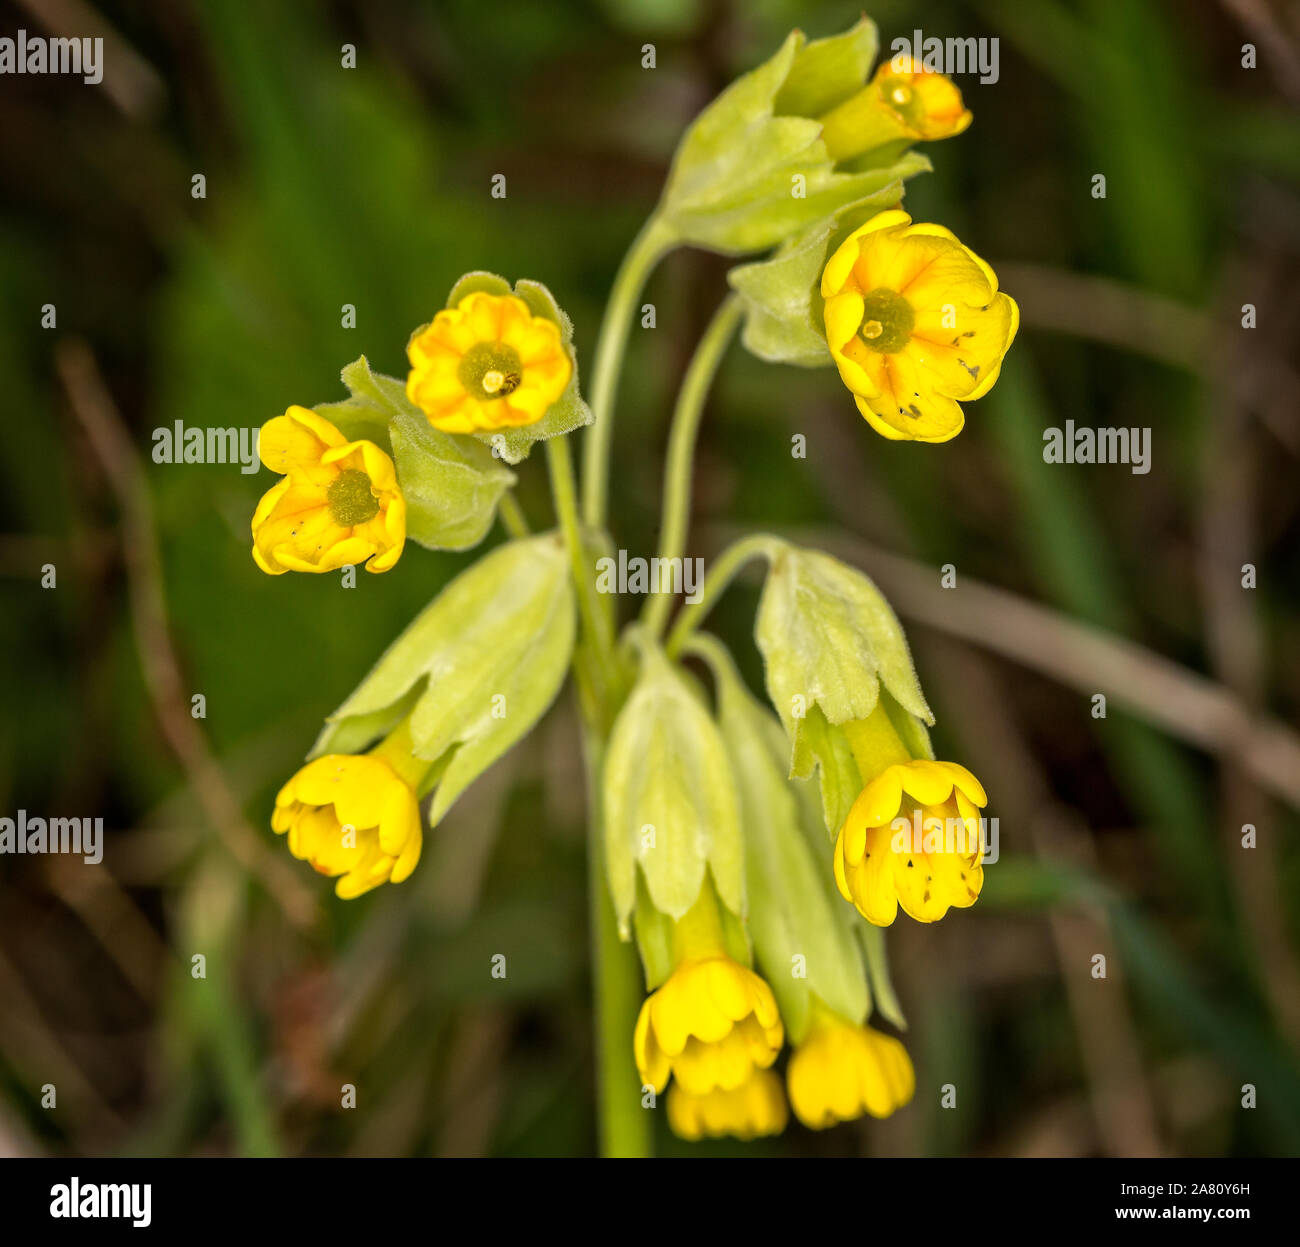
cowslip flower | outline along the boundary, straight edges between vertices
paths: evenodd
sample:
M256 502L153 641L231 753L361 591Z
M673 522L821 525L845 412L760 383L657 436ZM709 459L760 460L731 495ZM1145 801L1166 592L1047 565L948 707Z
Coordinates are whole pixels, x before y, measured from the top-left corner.
M880 213L852 233L827 261L821 283L827 341L834 361L860 412L880 434L893 440L948 441L960 431L965 420L958 401L977 400L992 387L1019 326L1019 307L999 287L993 270L941 225L913 222L906 212L895 209Z
M788 1066L787 1079L791 1108L802 1123L811 1129L822 1129L869 1114L877 1118L886 1118L910 1101L915 1091L915 1073L903 1043L868 1026L855 1024L817 1002L809 1032L793 1053Z
M724 954L680 963L665 984L644 1001L635 1029L634 1050L643 1084L661 1092L674 1073L685 1090L698 1095L719 1088L729 1091L741 1085L754 1071L772 1065L783 1043L783 1030L771 990L760 976Z
M916 921L933 922L942 918L950 907L965 908L976 903L983 881L980 808L988 802L984 788L970 771L955 763L915 759L888 765L862 788L838 834L833 855L835 877L840 892L872 925L888 926L895 920L899 906Z
M467 433L528 425L540 420L565 391L572 374L572 363L564 347L559 326L553 321L533 314L521 297L477 291L460 300L456 307L445 309L413 334L406 348L411 367L406 386L407 397L424 412L432 426L447 433Z
M781 1134L788 1120L788 1111L780 1078L769 1069L755 1070L740 1086L730 1090L716 1089L703 1094L692 1094L676 1083L669 1089L667 1111L670 1127L680 1137L689 1141L730 1136L744 1141Z
M772 990L757 973L733 959L728 951L712 882L706 879L699 901L673 928L674 967L667 980L644 1001L633 1033L634 1056L643 1084L662 1092L674 1074L685 1092L702 1096L716 1089L731 1091L741 1086L755 1071L769 1067L776 1060L785 1036Z
M924 69L907 56L899 56L881 64L870 82L863 89L822 116L822 139L832 160L846 160L889 143L941 140L962 133L972 122L972 113L965 108L959 88L945 75Z
M411 875L419 859L422 844L421 821L417 798L418 786L431 765L409 752L409 730L404 725L366 755L328 754L308 762L279 791L270 825L277 834L288 833L288 847L295 858L309 862L318 873L337 879L335 893L342 899L354 898L385 882L399 883Z
M260 431L258 449L263 464L284 477L261 498L252 519L253 558L263 571L274 576L291 570L320 573L362 563L375 574L392 568L401 555L406 536L406 507L391 458L370 441L348 441L332 423L305 407L290 406L284 414L268 421Z

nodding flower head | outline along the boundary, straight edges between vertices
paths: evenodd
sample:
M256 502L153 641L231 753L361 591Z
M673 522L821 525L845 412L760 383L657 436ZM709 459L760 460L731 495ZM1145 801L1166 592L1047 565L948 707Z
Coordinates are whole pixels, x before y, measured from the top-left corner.
M343 899L354 898L385 882L399 883L412 873L421 855L422 831L416 788L430 764L411 755L398 733L366 755L330 754L311 760L283 786L276 798L271 828L278 833L287 833L290 852L322 874L337 879L336 894Z
M790 1103L798 1119L810 1129L822 1129L869 1114L880 1119L887 1117L910 1101L915 1090L915 1073L903 1043L868 1026L855 1024L819 1005L809 1031L790 1059L787 1075Z
M634 1045L636 1060L643 1083L661 1092L674 1073L684 1091L700 1096L716 1089L731 1091L741 1086L756 1070L772 1065L783 1043L783 1029L770 987L757 973L722 954L679 963L667 981L644 1002L635 1028Z
M734 958L727 934L728 919L711 880L707 876L698 899L683 917L670 923L671 971L658 979L662 984L644 1001L633 1034L634 1057L643 1083L661 1092L674 1074L683 1092L701 1097L715 1090L735 1091L757 1071L768 1068L775 1060L784 1041L784 1030L772 990L761 976Z
M689 1141L730 1136L744 1141L780 1134L788 1122L788 1111L780 1077L770 1070L760 1069L755 1071L736 1088L729 1090L716 1089L702 1094L692 1094L677 1083L669 1088L667 1107L669 1125L678 1136Z
M264 425L259 436L259 454L266 467L284 475L260 500L252 520L253 558L263 571L274 576L291 570L321 573L364 563L370 572L388 571L400 558L406 537L406 507L391 458L371 441L350 441L329 421L307 408L293 406Z
M976 902L983 882L980 810L987 802L984 788L970 771L955 763L916 759L888 766L866 785L854 803L838 835L834 850L834 873L840 892L873 925L889 926L900 908L918 922L941 920L950 907L967 908Z

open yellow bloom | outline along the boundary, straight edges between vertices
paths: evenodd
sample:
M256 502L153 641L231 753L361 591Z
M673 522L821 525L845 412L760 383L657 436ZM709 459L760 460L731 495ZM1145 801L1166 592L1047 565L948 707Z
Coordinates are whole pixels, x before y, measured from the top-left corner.
M284 477L261 498L252 520L253 558L267 574L276 575L292 570L319 573L364 563L371 573L389 570L401 556L406 534L406 508L391 458L370 441L348 441L332 423L307 408L291 405L283 416L274 417L261 428L258 449L263 464Z
M899 1040L839 1016L817 1001L811 1029L790 1059L787 1075L790 1103L798 1119L810 1129L823 1129L867 1114L883 1119L909 1102L915 1091L915 1074L907 1052Z
M559 327L553 321L533 315L525 301L513 295L495 295L482 291L468 294L456 307L443 310L413 335L406 349L411 366L406 387L407 395L425 414L434 427L448 433L466 433L532 424L542 418L563 393L572 375L572 364L563 344Z
M768 1069L755 1070L740 1086L730 1090L715 1089L703 1094L692 1094L676 1083L669 1090L667 1105L669 1125L678 1136L689 1141L730 1136L746 1141L761 1137L781 1134L789 1117L780 1078Z
M289 850L298 859L308 861L319 873L339 879L334 890L341 899L354 898L385 882L400 883L412 873L420 857L422 838L417 786L430 764L409 754L409 737L400 729L367 755L328 754L306 764L283 786L276 798L271 827L277 833L288 833Z
M960 90L945 75L927 70L904 55L880 64L872 80L862 90L823 116L823 140L833 160L846 160L885 144L896 142L936 141L962 133L972 122L972 113L964 107Z
M832 357L860 412L877 431L890 439L944 442L959 433L965 420L959 402L981 398L993 385L1020 323L1017 304L999 289L994 271L941 225L912 222L906 213L896 208L879 214L851 234L826 263L821 282L826 334Z
M840 892L873 925L888 926L895 920L899 906L916 921L931 922L941 919L951 907L965 908L974 904L983 885L980 809L987 803L986 792L972 773L958 764L917 759L889 765L862 789L839 832L834 849L834 873Z

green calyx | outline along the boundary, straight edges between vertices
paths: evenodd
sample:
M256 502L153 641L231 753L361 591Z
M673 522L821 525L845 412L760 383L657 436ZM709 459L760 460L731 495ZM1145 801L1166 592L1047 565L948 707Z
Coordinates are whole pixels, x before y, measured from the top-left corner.
M326 492L327 504L336 523L342 527L353 527L374 518L380 511L379 499L373 493L369 476L363 471L356 469L346 469L331 483Z
M458 368L458 378L467 393L482 401L504 398L516 390L521 382L523 365L519 353L512 347L502 342L480 342L471 347L464 355Z
M501 544L452 580L387 649L372 670L329 719L313 747L312 756L367 752L377 736L384 739L373 751L421 794L433 792L426 816L428 828L435 827L462 792L535 725L560 690L573 653L576 618L567 552L557 536L549 533Z
M892 289L880 287L865 295L863 315L858 334L868 348L883 353L892 354L902 350L909 340L915 324L915 313L907 299Z

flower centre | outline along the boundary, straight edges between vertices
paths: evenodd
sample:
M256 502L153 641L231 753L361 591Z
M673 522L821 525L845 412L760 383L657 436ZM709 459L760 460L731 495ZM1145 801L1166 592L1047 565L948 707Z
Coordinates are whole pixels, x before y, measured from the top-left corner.
M517 351L507 344L493 341L477 343L465 353L458 368L458 379L469 395L482 401L504 398L518 388L522 378L522 362Z
M915 314L908 300L892 289L880 287L864 296L863 316L858 333L868 348L883 353L897 353L908 343L915 323Z
M326 492L327 505L334 520L340 527L354 527L371 519L379 513L380 505L372 490L371 481L366 473L357 469L344 469L329 486Z

